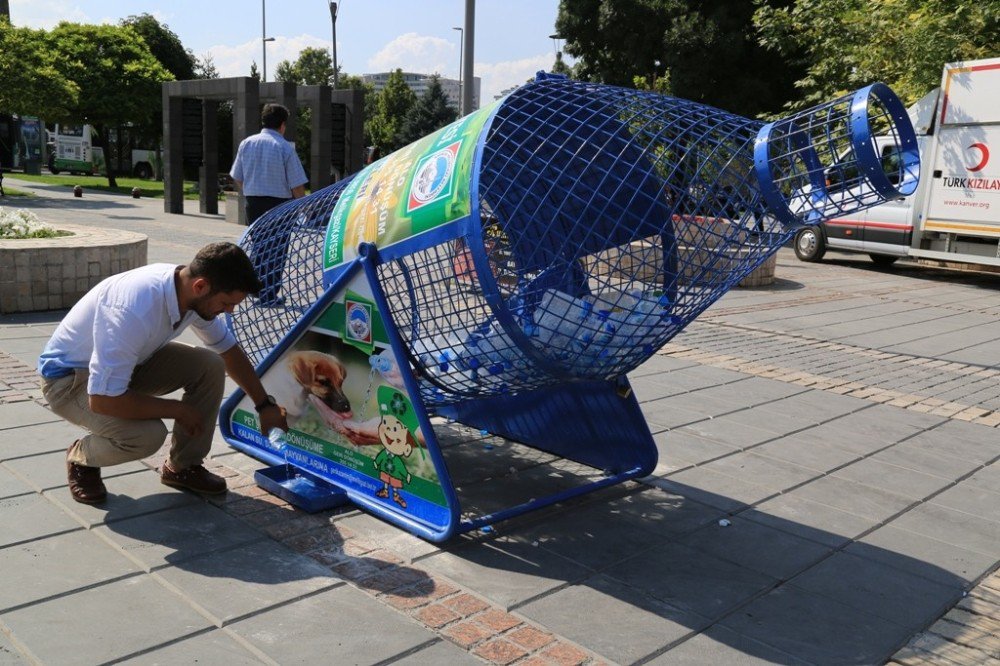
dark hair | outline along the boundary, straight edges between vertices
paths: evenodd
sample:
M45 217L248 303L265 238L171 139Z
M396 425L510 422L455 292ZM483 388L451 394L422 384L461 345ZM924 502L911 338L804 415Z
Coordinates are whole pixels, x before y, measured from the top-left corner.
M261 290L263 286L256 273L253 264L241 247L231 242L216 242L205 246L198 252L188 267L191 276L195 278L201 277L206 279L211 287L211 293L240 291L256 296Z
M282 105L270 103L264 106L262 111L261 118L262 126L269 129L278 130L282 124L288 120L289 116L289 112L287 108Z

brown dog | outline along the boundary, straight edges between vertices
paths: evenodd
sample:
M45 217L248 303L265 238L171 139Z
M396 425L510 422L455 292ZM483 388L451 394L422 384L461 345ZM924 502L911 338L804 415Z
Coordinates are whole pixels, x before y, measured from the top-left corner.
M290 353L283 365L266 374L264 382L269 391L274 395L278 403L285 408L289 417L299 417L305 409L309 396L313 396L341 418L348 419L352 416L351 405L343 390L343 384L346 377L346 368L336 357L322 352L314 351L299 351Z

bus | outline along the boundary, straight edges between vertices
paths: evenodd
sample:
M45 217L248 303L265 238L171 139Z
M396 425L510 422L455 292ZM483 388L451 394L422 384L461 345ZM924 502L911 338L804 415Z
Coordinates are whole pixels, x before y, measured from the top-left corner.
M73 174L84 174L95 175L102 172L104 167L103 150L93 148L91 137L91 126L74 124L56 124L53 131L49 132L49 150L48 167L50 172L57 175L63 171Z
M53 130L49 132L49 155L48 168L54 175L64 171L72 173L97 174L106 174L108 163L102 148L93 146L92 139L92 129L90 125L56 124ZM115 172L134 176L141 179L149 179L160 176L162 169L162 155L160 151L141 148L132 148L126 155L130 157L128 164L124 163L124 156L116 163ZM130 142L127 130L112 132L111 140L121 140L120 148L127 150Z

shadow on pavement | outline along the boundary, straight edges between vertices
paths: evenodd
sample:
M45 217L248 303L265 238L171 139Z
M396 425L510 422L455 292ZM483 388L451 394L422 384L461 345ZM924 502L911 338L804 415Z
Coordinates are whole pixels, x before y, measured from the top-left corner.
M560 634L620 663L644 662L663 654L665 663L730 663L750 656L774 663L851 664L882 663L954 604L979 571L965 578L935 565L875 544L930 541L934 540L805 500L787 500L785 515L764 511L694 487L659 479L649 481L660 487L631 484L589 495L585 500L496 525L492 533L421 562ZM560 487L565 473L537 473L533 487L540 496ZM480 485L467 481L460 495L464 505L482 502ZM835 525L834 532L809 526L805 521ZM939 562L950 544L938 543L936 557ZM857 542L872 533L875 539ZM510 457L512 466L524 462Z

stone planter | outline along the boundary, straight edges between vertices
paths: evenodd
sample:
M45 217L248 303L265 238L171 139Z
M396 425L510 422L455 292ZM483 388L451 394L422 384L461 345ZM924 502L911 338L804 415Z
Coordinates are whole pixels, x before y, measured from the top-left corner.
M46 239L0 240L0 314L70 308L91 288L104 279L114 274L142 266L147 264L147 236L134 232L61 224L55 226L74 235Z

